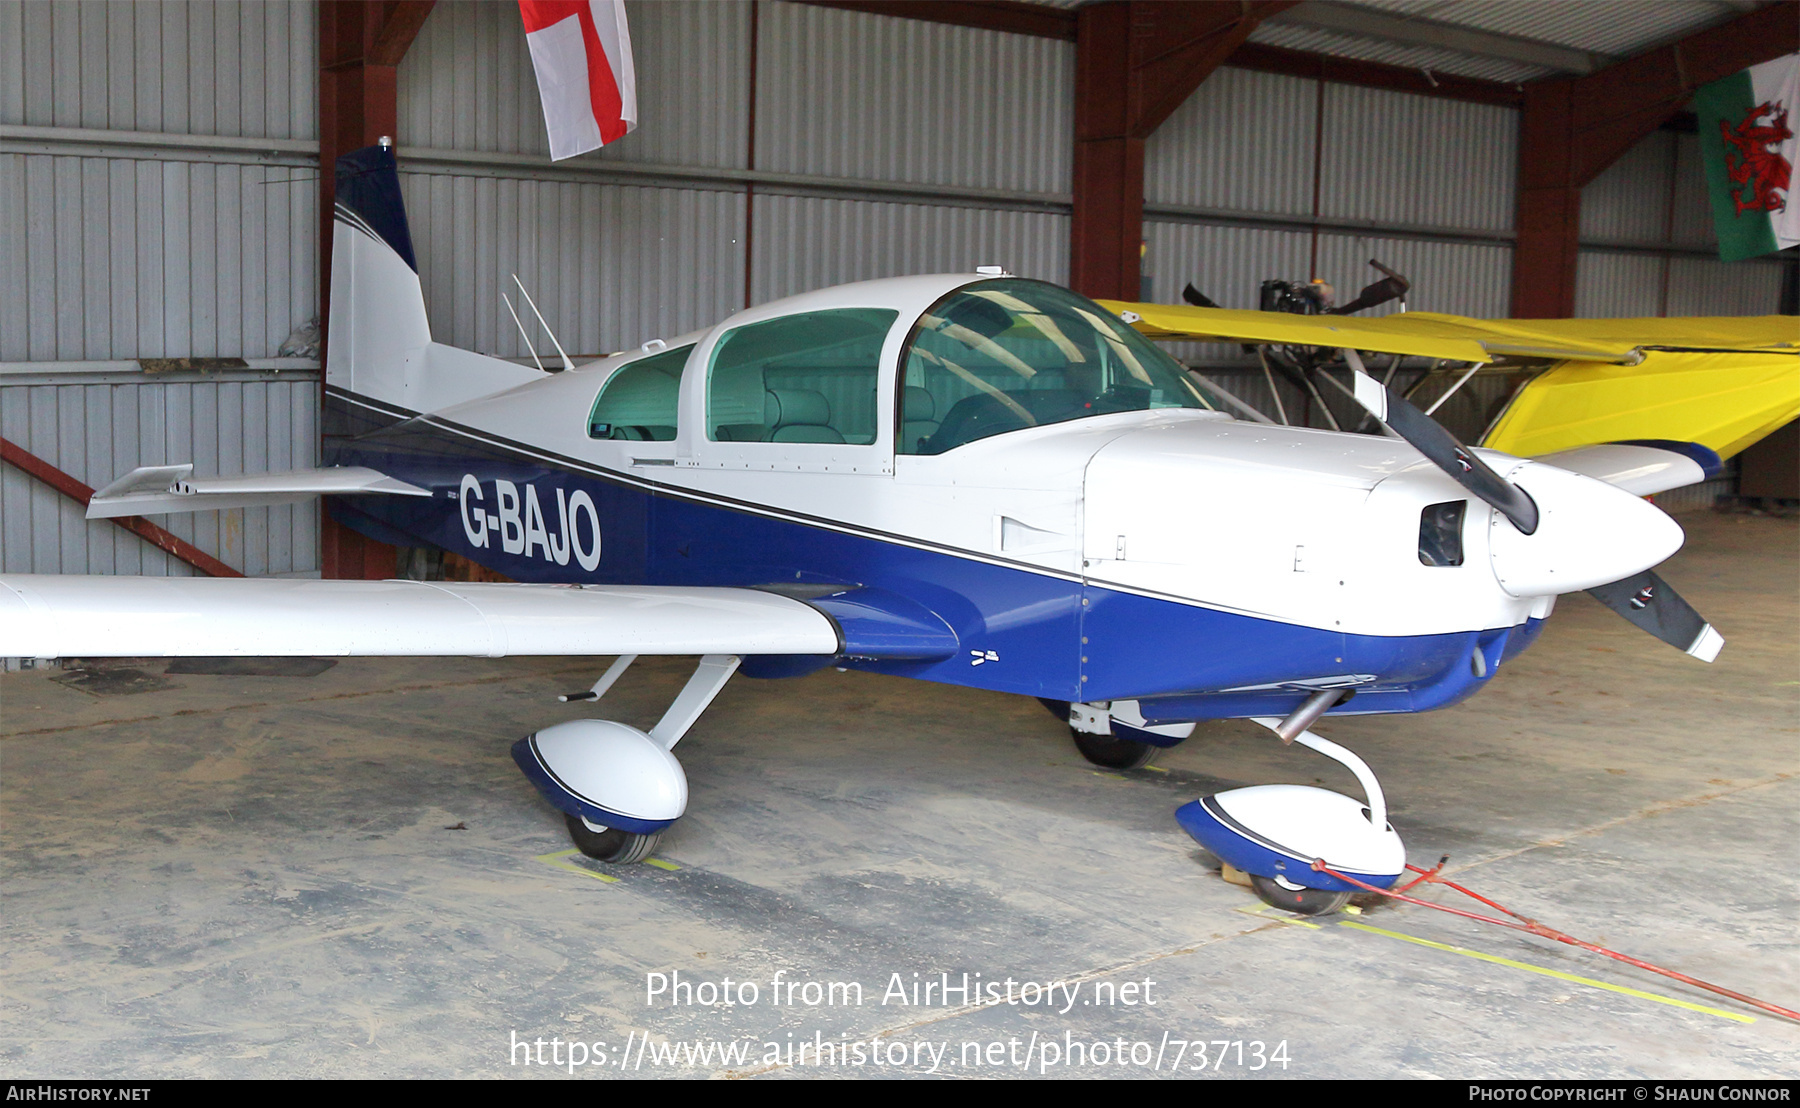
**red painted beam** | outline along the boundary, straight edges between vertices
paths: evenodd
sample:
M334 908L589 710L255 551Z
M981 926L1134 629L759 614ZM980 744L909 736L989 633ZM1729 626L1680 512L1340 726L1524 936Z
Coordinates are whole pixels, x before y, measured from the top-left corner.
M1426 96L1516 108L1523 106L1524 93L1514 84L1426 71L1420 69L1315 53L1247 41L1234 50L1223 64L1233 67Z
M1223 62L1234 53L1261 20L1292 5L1291 0L1168 2L1164 0L1122 0L1085 6L1077 11L1075 117L1070 286L1093 297L1133 300L1139 296L1145 139Z
M110 522L140 537L194 568L214 577L244 577L242 573L140 516L111 518ZM46 461L32 454L8 440L0 437L0 460L16 467L86 508L94 493L93 489Z
M1511 315L1520 318L1565 318L1574 315L1581 189L1649 133L1672 119L1700 85L1800 49L1800 4L1785 0L1674 43L1627 60L1585 77L1541 81L1526 85L1520 132L1516 228Z
M1634 57L1571 83L1575 158L1572 168L1576 182L1584 186L1645 136L1671 118L1701 85L1729 76L1745 68L1800 51L1800 4L1785 0L1655 50Z
M397 67L434 6L434 0L322 0L319 4L320 263L322 319L321 350L328 352L329 312L336 160L341 154L374 144L383 136L397 136ZM386 578L394 575L396 550L338 524L327 511L321 513L322 575L327 578Z

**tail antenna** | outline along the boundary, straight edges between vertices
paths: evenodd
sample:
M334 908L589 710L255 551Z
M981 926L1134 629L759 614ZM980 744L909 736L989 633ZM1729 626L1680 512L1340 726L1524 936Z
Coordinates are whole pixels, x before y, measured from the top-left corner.
M501 296L518 328L526 348L530 353L539 370L547 372L541 361L538 357L534 346L526 332L513 304L503 291Z
M512 276L522 296L551 340L563 362L563 370L573 370L573 364L550 327L515 272Z

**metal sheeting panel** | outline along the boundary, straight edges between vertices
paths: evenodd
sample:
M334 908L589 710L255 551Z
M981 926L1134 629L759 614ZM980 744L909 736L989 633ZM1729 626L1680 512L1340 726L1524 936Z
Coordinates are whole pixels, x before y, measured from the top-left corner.
M1152 278L1150 300L1161 303L1182 303L1181 289L1189 283L1224 308L1251 309L1258 307L1260 282L1268 278L1306 281L1311 241L1310 231L1221 226L1169 221L1146 221L1145 273Z
M1670 264L1668 314L1672 316L1772 315L1777 313L1783 265L1768 262L1748 261L1728 263L1710 259L1676 258Z
M1575 305L1575 316L1579 318L1640 318L1657 316L1661 305L1661 290L1665 260L1654 255L1583 251L1578 254Z
M757 303L845 282L895 276L951 272L973 272L978 265L999 264L1018 276L1065 284L1067 278L1069 217L1061 215L1004 210L805 197L757 195L754 206L756 253L752 278L752 300Z
M745 168L747 152L750 5L671 0L627 5L642 123L637 130L603 149L567 162L618 160L715 168ZM517 5L489 3L436 4L399 67L398 143L435 149L548 155L548 139L532 65Z
M139 384L0 385L0 435L91 486L96 488L139 465L194 462L196 475L274 472L317 465L319 383L316 374L297 374L290 380L161 382L150 378ZM0 568L9 573L79 573L193 575L192 568L106 521L86 521L81 507L13 467L0 467ZM152 521L250 576L318 571L318 506L310 504L158 516Z
M144 3L46 3L35 0L0 0L0 123L206 135L310 139L317 138L317 12L311 0L240 0Z
M1364 286L1382 277L1366 263L1372 256L1402 273L1412 281L1408 308L1487 318L1504 317L1510 290L1511 250L1507 247L1327 233L1318 235L1319 276L1336 286L1339 301L1351 299ZM1261 281L1273 278L1305 282L1312 248L1310 231L1289 231L1156 221L1147 223L1147 270L1154 274L1153 301L1179 304L1181 286L1190 281L1224 308L1257 308ZM1375 310L1377 315L1398 309L1396 305Z
M0 154L0 361L206 356L272 357L293 328L317 313L317 171L291 167Z
M1660 244L1668 241L1671 196L1676 183L1675 134L1658 130L1643 138L1581 191L1580 234L1582 238Z
M1505 316L1510 292L1511 251L1508 247L1323 233L1318 236L1319 275L1336 286L1339 300L1347 300L1381 275L1366 264L1374 256L1413 281L1408 308L1488 318ZM1146 221L1146 272L1152 276L1152 301L1180 304L1182 287L1189 281L1224 308L1257 308L1261 281L1270 278L1305 282L1312 253L1312 232L1222 226L1170 221ZM1242 361L1236 345L1172 343L1170 353L1193 364ZM1379 315L1396 309L1391 305L1375 311Z
M1661 245L1669 242L1687 248L1711 248L1717 243L1697 136L1657 130L1644 138L1582 190L1581 234L1583 238Z
M1182 303L1181 288L1191 282L1204 294L1225 308L1253 309L1258 306L1261 281L1271 278L1306 280L1311 243L1311 232L1221 226L1169 221L1145 221L1145 273L1151 277L1150 300L1162 303ZM1245 358L1237 346L1225 344L1173 343L1164 345L1173 356L1196 366L1241 362ZM1274 407L1266 403L1266 385L1249 389L1251 396L1238 391L1235 381L1225 383L1237 396L1270 413Z
M1062 41L794 4L762 4L759 32L756 168L781 172L1054 193L1068 191L1072 164L1074 44Z
M1667 266L1667 316L1724 316L1776 314L1783 266L1765 261L1720 262L1714 259L1686 257L1663 258L1655 255L1581 251L1578 262L1575 316L1583 318L1629 318L1658 316L1661 312Z
M1615 56L1630 56L1733 17L1742 5L1721 3L1716 0L1658 0L1653 4L1634 0L1585 0L1581 3L1522 3L1516 0L1358 0L1363 6Z
M1672 224L1672 241L1688 247L1703 247L1716 250L1717 239L1707 184L1702 164L1698 135L1677 134L1672 136L1676 152L1674 217Z
M406 172L401 178L434 337L442 343L504 357L529 355L500 295L512 289L510 275L517 272L570 354L612 352L712 324L742 306L744 196L733 192ZM513 298L541 352L554 350L515 294Z
M1519 112L1507 108L1358 87L1327 82L1325 99L1320 214L1329 218L1349 218L1499 232L1511 231L1515 214Z
M1319 244L1319 275L1335 285L1340 303L1353 298L1363 286L1383 276L1366 264L1373 257L1406 276L1413 284L1408 296L1408 310L1448 313L1476 318L1505 318L1510 304L1512 252L1509 246L1441 242L1321 233ZM1399 309L1393 303L1363 314L1384 315Z
M1221 67L1145 141L1145 192L1147 202L1239 211L1303 215L1312 213L1313 135L1317 103L1317 82L1295 77Z
M1266 19L1251 33L1249 40L1256 43L1385 63L1417 69L1504 82L1524 82L1557 75L1545 67L1491 57L1482 57L1441 47L1404 44Z

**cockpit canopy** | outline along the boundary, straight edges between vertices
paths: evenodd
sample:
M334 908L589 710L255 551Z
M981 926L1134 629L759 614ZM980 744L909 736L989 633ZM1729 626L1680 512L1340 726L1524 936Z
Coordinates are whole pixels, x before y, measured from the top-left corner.
M1051 285L1026 280L1002 279L966 286L938 301L920 318L902 358L901 423L897 453L932 455L996 434L1095 415L1166 408L1208 409L1214 407L1176 362L1137 333L1084 298Z
M1165 353L1091 301L1054 285L1014 278L984 280L919 297L912 277L848 286L757 309L748 320L719 330L716 340L681 345L624 363L606 378L588 414L587 435L594 439L666 442L690 436L697 452L748 460L740 443L799 447L798 464L805 464L807 447L884 449L892 425L896 454L937 455L989 436L1092 416L1167 408L1217 410L1222 406ZM703 418L683 432L683 408L697 401ZM884 295L894 306L875 306Z

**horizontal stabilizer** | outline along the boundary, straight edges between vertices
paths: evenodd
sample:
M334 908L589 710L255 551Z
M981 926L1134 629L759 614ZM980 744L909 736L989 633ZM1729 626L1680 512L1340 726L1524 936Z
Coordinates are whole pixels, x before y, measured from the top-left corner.
M86 514L89 519L277 505L301 502L322 495L394 495L428 497L433 493L365 467L331 467L287 472L227 477L192 478L192 464L177 465L139 467L96 492L89 503Z
M836 654L839 637L829 618L800 601L747 589L282 579L0 575L0 657L397 656Z

